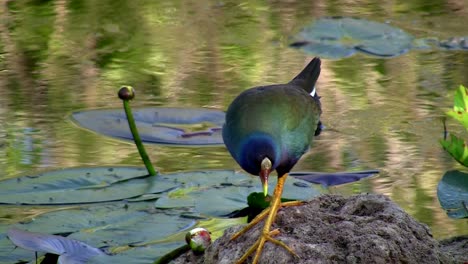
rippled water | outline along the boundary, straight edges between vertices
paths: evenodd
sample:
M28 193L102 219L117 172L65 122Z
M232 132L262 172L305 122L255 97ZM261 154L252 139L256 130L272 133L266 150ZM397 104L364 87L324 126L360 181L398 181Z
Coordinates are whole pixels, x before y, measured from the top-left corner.
M310 60L309 56L288 47L290 37L314 18L335 15L362 17L381 22L389 22L419 37L438 37L465 36L468 19L468 4L463 1L258 1L251 2L232 1L78 1L8 1L2 5L0 34L0 178L10 178L22 174L75 166L113 165L117 164L142 165L136 150L132 144L111 139L76 127L67 117L71 112L81 109L122 107L115 94L122 84L132 84L138 91L133 106L191 106L224 109L239 92L256 85L287 82ZM436 238L468 233L467 220L450 220L440 207L436 195L436 186L445 171L460 167L442 149L438 142L443 130L441 118L452 103L455 89L459 84L468 85L468 51L411 51L404 55L389 59L383 59L361 55L339 60L324 60L317 90L322 97L324 133L317 139L313 148L295 167L295 171L342 171L368 169L379 169L382 173L372 179L331 190L340 193L372 192L386 194L416 218L430 226ZM175 147L148 145L153 164L162 172L227 168L239 168L224 147ZM1 217L8 222L36 212L32 209L2 207L0 211Z

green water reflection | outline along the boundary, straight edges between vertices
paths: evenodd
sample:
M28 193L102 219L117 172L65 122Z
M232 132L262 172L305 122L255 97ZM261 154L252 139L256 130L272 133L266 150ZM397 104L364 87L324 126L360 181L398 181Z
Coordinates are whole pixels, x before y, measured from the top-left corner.
M338 0L320 1L200 1L60 0L54 1L31 0L27 1L5 1L1 3L0 47L0 178L10 178L20 174L67 167L116 164L142 165L134 145L104 137L78 128L66 119L69 112L81 109L122 107L116 96L118 86L128 83L138 89L134 106L192 106L225 109L232 99L243 90L254 85L285 82L295 75L310 58L297 50L288 48L288 38L298 31L315 17L335 15L356 16L383 22L388 21L418 37L437 37L464 36L468 20L468 3L456 0L364 1L351 2ZM296 171L339 171L365 169L381 169L381 175L368 181L334 189L341 193L373 192L386 194L416 218L430 226L436 238L467 233L467 221L449 219L438 205L435 186L445 171L459 166L439 147L438 139L442 136L441 116L451 104L455 88L460 84L468 85L468 51L411 51L405 55L390 59L379 59L360 55L336 61L324 61L318 87L324 109L323 122L327 129L317 140L313 149L296 166ZM157 168L164 172L206 169L239 168L224 147L196 148L158 146L146 146ZM22 214L11 207L0 208L1 218L21 218Z

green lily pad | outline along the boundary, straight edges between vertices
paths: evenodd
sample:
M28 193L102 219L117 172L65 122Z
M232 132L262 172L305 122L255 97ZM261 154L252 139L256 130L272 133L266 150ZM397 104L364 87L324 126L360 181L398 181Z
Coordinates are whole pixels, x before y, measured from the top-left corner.
M47 172L36 175L29 175L11 179L0 181L0 203L9 204L66 204L89 203L120 200L139 196L148 193L161 193L170 189L175 188L178 184L156 176L148 176L146 169L138 167L92 167L90 168L75 168L52 171Z
M185 244L184 237L187 230L194 228L195 224L204 226L214 233L219 233L226 228L235 224L239 224L241 220L225 219L211 219L201 222L197 219L193 219L186 216L189 211L181 209L168 209L162 210L154 209L154 202L140 202L134 203L120 202L105 204L91 204L62 209L38 215L25 223L0 226L0 233L7 229L15 228L32 232L39 232L43 235L50 234L63 234L69 239L77 240L88 245L102 249L112 255L102 255L92 259L87 263L150 263L175 248ZM3 236L0 240L0 248L5 248L0 253L0 264L4 260L9 260L4 263L16 263L22 260L28 261L35 258L33 252L15 248L13 244ZM48 252L57 253L50 250L44 250Z
M100 247L106 246L110 247L129 246L149 241L162 240L169 236L193 227L197 223L194 219L183 217L187 210L155 210L152 203L144 203L143 205L130 203L119 211L121 212L117 215L113 213L114 217L107 217L104 213L108 210L101 211L101 217L94 217L95 223L86 228L72 234L68 237L75 239Z
M447 213L449 217L454 218L468 218L468 174L457 170L456 170L446 172L441 180L438 185L437 189L437 193L439 201L442 207Z
M290 45L301 49L307 53L317 56L336 59L351 56L357 51L370 55L381 57L394 57L406 53L412 48L413 36L398 28L382 23L357 18L343 17L327 17L318 19L304 29L293 38L297 41Z
M114 254L111 259L122 260L118 263L124 263L125 256L130 255L137 256L126 252L132 250L139 245L154 241L162 241L153 247L156 253L148 254L142 259L147 261L149 257L154 260L168 251L172 250L175 244L179 246L184 244L183 239L163 242L169 237L179 233L182 239L185 232L196 224L196 220L185 217L186 210L156 210L151 202L130 203L126 202L118 202L107 204L96 204L84 205L50 212L35 216L30 221L8 227L40 233L47 243L49 234L67 234L66 240L72 239L94 247L104 248ZM30 252L21 251L22 255L18 256L9 263L34 257ZM39 251L61 255L52 249L35 248ZM0 252L0 259L7 256L11 253L7 250ZM4 238L0 241L0 245L7 244L12 244ZM166 243L170 243L171 248L167 249ZM126 263L145 263L132 261ZM24 247L34 251L33 247ZM11 246L10 251L15 249ZM122 251L123 255L119 256ZM5 226L0 229L3 230Z
M334 186L345 184L358 181L362 179L367 178L379 173L379 170L368 170L366 171L344 172L327 173L319 172L291 172L290 175L291 176L311 183L320 184L325 187Z
M348 47L339 43L322 43L315 40L302 40L291 44L291 48L292 47L298 48L309 54L316 55L322 57L322 58L337 59L349 57L355 54L358 51L353 47Z
M150 143L181 145L219 145L223 144L221 129L225 119L225 113L219 110L196 108L141 108L133 111L136 124L143 142ZM93 110L76 112L71 115L71 119L80 126L106 136L122 139L134 140L128 125L126 116L123 109L108 109L106 110Z
M215 182L211 180L213 176L205 172L196 172L167 176L176 179L181 185L173 190L165 194L155 202L156 208L192 208L203 215L220 216L225 216L234 211L247 206L247 196L253 192L261 192L262 190L259 178L245 174L232 171L220 171L216 173L219 177ZM296 200L307 200L316 196L321 193L321 188L308 182L290 177L286 182L283 193L283 197ZM270 177L269 182L269 189L273 190L276 184L277 177Z
M155 244L139 247L133 247L129 249L114 255L101 255L90 259L89 263L98 264L106 264L110 263L115 264L126 264L130 263L135 264L146 264L155 263L153 262L169 252L185 244L185 241L181 240L180 242L162 243Z

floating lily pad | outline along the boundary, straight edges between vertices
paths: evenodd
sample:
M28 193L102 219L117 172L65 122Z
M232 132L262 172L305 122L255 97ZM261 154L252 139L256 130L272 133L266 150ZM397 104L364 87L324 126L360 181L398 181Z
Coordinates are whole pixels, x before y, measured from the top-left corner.
M168 181L156 176L148 176L146 169L138 167L93 167L89 168L75 168L52 171L43 173L36 175L31 175L0 181L0 203L9 204L67 204L88 203L120 200L139 196L148 193L160 193L176 187L176 183Z
M38 215L24 223L13 225L14 228L40 233L45 236L45 242L49 241L46 234L67 234L67 238L83 242L94 247L104 248L114 254L111 259L121 261L117 263L124 263L125 256L131 255L148 263L148 257L153 261L164 253L174 248L174 244L183 245L183 234L196 224L196 220L184 216L187 210L155 210L152 202L140 202L136 203L118 202L109 204L93 204L64 209ZM146 243L153 241L163 241L169 237L180 233L181 239L173 241L159 242L157 246L151 248L156 251L143 257L136 257L137 253L128 253L140 244L144 244L140 247L146 247ZM45 252L60 254L48 248L40 248L26 247L19 245L24 248ZM16 256L16 259L10 259L10 264L15 262L11 260L16 260L32 258L32 254L22 252L23 256ZM9 254L13 247L8 251L0 252L0 259ZM141 261L126 263L146 263ZM171 244L168 250L166 243ZM126 252L120 256L121 252Z
M451 38L439 42L439 44L440 48L444 49L453 50L464 50L468 49L468 37L451 37Z
M225 113L221 111L210 109L192 108L141 108L133 111L134 116L138 130L143 142L152 143L180 145L219 145L223 144L221 132L221 128L225 120ZM126 116L123 109L108 109L106 110L95 110L76 112L71 115L71 119L79 125L100 134L122 139L134 140L128 125Z
M175 248L185 244L184 234L198 223L220 236L220 232L226 228L236 224L241 224L240 219L211 219L201 222L186 216L189 211L178 209L168 209L162 210L154 209L154 202L139 202L135 203L121 202L115 202L108 204L92 204L63 209L39 215L24 223L7 226L0 226L0 233L6 227L15 228L32 232L39 232L43 235L48 234L65 234L68 239L78 240L91 246L103 249L112 255L104 255L94 258L86 263L150 263ZM0 253L0 264L5 259L9 263L16 263L22 260L28 261L34 258L33 252L18 249L14 249L14 245L4 237L0 240L0 248L5 248ZM54 251L41 249L44 251L58 254ZM38 248L28 248L32 250L42 250Z
M298 35L293 38L297 41L290 46L302 49L306 52L317 56L337 59L353 55L356 51L380 57L391 57L400 55L406 53L412 48L413 36L398 28L386 24L363 19L344 17L328 17L318 19L308 26L303 29Z
M442 207L447 213L449 217L456 218L468 218L468 174L457 170L456 170L446 172L441 180L438 185L437 189L437 193L439 201Z
M261 186L257 177L228 170L213 170L176 173L153 176L148 176L145 168L135 167L93 167L89 168L73 168L46 172L36 175L31 175L0 181L0 203L7 204L31 204L40 205L93 203L124 200L131 201L138 201L153 200L163 196L157 203L168 208L172 207L172 203L179 204L185 199L184 205L198 207L196 208L209 207L200 211L209 215L220 215L235 207L245 205L246 198L250 193L260 191ZM376 171L367 172L328 174L307 172L301 173L291 173L291 177L286 183L284 197L294 199L308 199L314 196L317 192L316 188L310 182L329 186L352 182L371 175ZM224 201L217 206L211 204L212 197L223 197ZM274 189L276 182L276 177L271 177L269 185L270 190ZM307 188L299 190L303 185ZM196 197L201 200L192 200Z
M374 175L380 172L377 170L367 170L369 171L347 172L328 173L318 172L291 172L290 175L291 176L311 183L320 184L325 187L334 186L348 183L355 182L360 180Z
M181 246L186 243L181 238L180 242L161 243L155 244L139 247L133 247L126 250L117 254L111 255L103 255L97 256L91 259L88 263L97 264L110 264L108 263L117 264L150 264L164 255Z
M218 216L225 216L234 211L243 208L247 206L246 198L250 193L263 191L258 177L250 176L245 174L225 171L219 171L219 176L216 181L212 181L213 176L203 172L198 172L174 175L170 178L174 178L183 185L167 193L156 201L156 208L194 208L195 211L205 215ZM301 200L308 200L318 195L321 191L317 186L302 180L290 177L286 182L284 188L283 197L290 199ZM273 190L276 184L277 177L270 177L269 182L269 189Z
M92 257L99 255L105 255L105 253L99 249L88 245L80 241L59 236L40 233L30 232L14 228L12 228L7 232L8 237L15 245L28 250L50 253L61 256L58 259L58 263L85 263Z
M34 176L26 176L0 182L0 198L14 204L37 201L41 204L45 201L63 201L59 204L83 202L121 200L104 204L80 204L43 213L14 225L0 225L0 233L10 227L49 234L68 234L67 238L77 240L97 248L105 247L115 255L109 256L102 256L92 259L91 263L130 263L146 263L183 244L183 235L187 229L192 228L201 217L214 216L223 216L247 206L246 198L252 192L263 191L258 177L227 170L198 171L167 174L155 176L147 176L144 168L122 167L111 168L100 167L96 168L79 168L55 171ZM316 185L292 177L287 180L283 197L292 199L305 200L312 198L320 192ZM14 262L33 259L31 253L20 249L14 249L4 235L0 236L0 248L4 248L5 256L0 253L0 257ZM157 202L151 201L127 202L131 200L155 199L153 193L159 193ZM269 186L272 191L278 178L271 177ZM167 238L180 236L180 241ZM104 191L102 196L95 192ZM13 249L15 254L9 254ZM123 197L134 197L129 199Z

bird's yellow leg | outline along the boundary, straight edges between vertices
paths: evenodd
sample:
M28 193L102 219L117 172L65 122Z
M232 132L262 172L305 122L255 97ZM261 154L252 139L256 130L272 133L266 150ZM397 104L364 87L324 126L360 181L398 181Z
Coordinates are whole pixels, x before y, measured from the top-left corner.
M271 207L269 207L265 209L259 214L246 226L241 230L237 232L232 236L230 240L232 240L236 239L240 236L245 233L257 224L267 216L270 211Z
M234 235L231 239L234 239L244 233L264 218L268 213L268 217L266 220L260 237L247 251L236 263L238 264L242 263L256 250L253 262L251 263L256 264L260 258L263 247L266 241L269 241L280 246L284 248L293 255L297 257L297 256L292 249L282 242L273 238L274 235L279 234L279 231L277 230L270 231L271 226L275 221L278 210L282 206L281 202L281 198L283 190L284 184L288 174L284 174L283 176L278 178L278 182L276 186L274 191L273 200L269 208L265 210L254 219L249 225L239 232ZM284 206L290 206L302 204L299 202L286 202Z
M236 239L240 236L245 233L265 218L271 210L271 209L270 205L269 207L265 209L259 214L246 226L241 230L237 232L232 236L230 240L234 240ZM304 203L301 201L290 201L286 202L280 203L280 207L297 206L301 205Z

